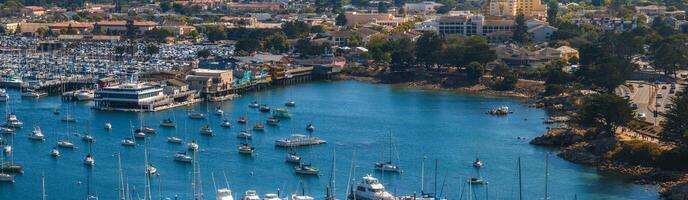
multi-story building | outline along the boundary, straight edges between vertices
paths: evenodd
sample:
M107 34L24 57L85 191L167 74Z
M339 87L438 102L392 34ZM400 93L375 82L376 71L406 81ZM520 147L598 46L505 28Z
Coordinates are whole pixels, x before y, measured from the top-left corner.
M103 110L123 110L128 111L132 110L143 111L154 111L155 107L168 104L171 102L163 93L163 88L156 85L141 83L127 83L121 85L105 87L95 91L95 108Z
M542 4L540 0L491 0L488 7L489 11L489 15L493 16L497 16L514 17L520 14L526 16L544 20L546 17L547 10L546 6Z
M461 12L459 13L454 13L444 16L437 20L437 26L439 34L444 36L453 35L470 36L477 35L486 36L491 42L496 43L501 42L510 38L510 34L514 28L514 20L482 16L484 15L472 14L469 12Z
M385 26L389 26L394 27L402 23L407 21L407 17L396 17L390 13L368 13L350 12L346 12L345 14L347 21L346 26L351 27L359 25L361 26L372 23L379 25Z
M200 92L201 97L208 98L219 97L229 95L232 88L233 74L231 70L222 70L200 69L193 69L186 78L190 89Z

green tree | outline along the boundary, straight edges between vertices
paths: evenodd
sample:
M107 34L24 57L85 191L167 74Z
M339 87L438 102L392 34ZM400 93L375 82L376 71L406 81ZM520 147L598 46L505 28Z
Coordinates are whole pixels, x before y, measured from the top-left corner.
M465 41L466 51L464 57L464 62L466 63L474 61L476 62L483 63L483 64L492 61L496 59L496 55L495 51L490 49L487 38L482 36L471 36Z
M197 57L202 58L207 58L211 56L211 52L209 50L205 49L201 50L197 52Z
M666 120L663 124L663 131L660 136L665 140L674 142L678 144L683 147L687 147L685 146L688 145L688 92L682 92L672 99L672 106L668 110L665 115Z
M514 90L518 81L518 75L515 73L511 71L505 74L504 74L502 79L498 81L494 87L496 90L503 91L507 91Z
M287 22L283 23L281 28L288 38L302 38L306 36L310 33L310 26L304 22L300 21L290 21L292 22Z
M165 1L160 3L160 8L161 12L163 12L164 13L169 11L170 9L171 11L172 6L171 2Z
M224 26L210 26L206 27L206 34L209 41L214 42L226 39L225 29Z
M676 71L684 67L688 64L688 45L685 43L688 42L687 36L672 36L657 42L651 46L652 64L657 68L663 70L667 74L675 74Z
M547 5L547 21L550 25L555 26L556 26L557 22L558 12L558 1L556 0L550 0Z
M287 51L288 49L289 51L289 46L287 42L287 37L284 32L278 31L277 31L266 37L265 40L264 45L266 49L271 51L274 52L278 52L282 53Z
M428 66L438 63L443 44L443 41L436 32L428 32L423 34L417 39L416 44L416 55L418 62Z
M583 127L592 127L597 128L600 133L605 133L601 136L612 136L616 127L627 124L633 118L633 111L628 100L613 94L595 94L584 103L580 111L579 122Z
M367 44L368 52L369 55L372 60L379 62L389 62L391 59L391 54L389 50L390 45L387 44L391 42L390 41L386 34L375 34L370 37L370 39Z
M529 36L527 30L526 20L524 15L523 14L519 14L515 19L515 27L513 31L513 35L512 37L513 41L523 44L528 43L529 39Z
M387 13L389 8L389 7L386 2L379 2L378 4L377 11L380 13Z
M415 62L415 45L409 38L404 38L399 40L394 40L389 43L391 51L391 67L393 71L402 71L411 67Z
M164 42L165 38L173 36L173 34L170 30L166 29L158 28L156 27L152 29L145 31L143 35L145 40L159 42Z
M236 49L239 51L243 51L248 53L252 53L260 49L260 41L256 38L241 38L243 39L239 39L236 44Z
M485 69L482 64L474 61L470 63L465 67L465 69L466 77L468 82L472 84L474 84L478 83L481 77L483 76Z
M336 25L339 26L346 26L347 22L347 20L345 15L342 11L342 13L337 14L337 16L335 20L336 20Z

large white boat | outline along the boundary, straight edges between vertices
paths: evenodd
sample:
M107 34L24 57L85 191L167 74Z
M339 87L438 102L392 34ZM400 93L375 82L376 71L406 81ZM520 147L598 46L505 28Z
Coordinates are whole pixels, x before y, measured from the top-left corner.
M194 141L196 140L192 140L192 142L188 143L187 146L188 150L195 151L197 151L199 149L199 145Z
M255 190L247 190L245 193L244 197L241 198L241 200L260 200L260 198Z
M221 189L217 189L216 194L216 200L234 200L230 189L226 188L219 188Z
M66 139L64 139L59 141L58 140L57 145L58 147L67 148L73 148L75 147L74 143L73 143L70 141Z
M293 134L292 137L275 141L275 145L279 147L292 147L307 146L312 145L323 144L327 142L316 137L308 136L300 134Z
M36 91L30 90L28 90L21 93L22 98L23 97L34 98L38 98L43 97L48 95L47 93L43 92Z
M14 128L20 128L23 126L23 122L19 121L16 115L12 113L8 113L7 116L7 121L5 125L5 127Z
M33 130L29 135L28 138L32 140L44 140L44 135L41 130L40 127L36 126L35 126Z
M0 88L0 102L5 102L9 100L9 94L7 94L5 89Z
M14 175L9 174L5 173L0 173L0 182L6 182L13 183L15 182Z
M95 165L95 161L93 157L89 154L84 158L84 164L87 166L91 167Z
M285 199L281 199L278 194L272 193L268 193L267 195L266 193L262 199L263 200L286 200L286 197Z
M292 194L292 195L291 199L294 200L314 200L314 198L310 196L304 195Z
M74 95L78 101L86 101L93 100L95 96L93 91L87 90L78 90L80 91L76 91Z
M175 154L174 160L178 162L180 162L191 163L193 160L194 159L185 152L179 152Z
M394 196L385 190L384 186L379 182L379 180L370 175L367 175L358 182L354 188L351 188L352 191L348 199L367 200L393 200Z

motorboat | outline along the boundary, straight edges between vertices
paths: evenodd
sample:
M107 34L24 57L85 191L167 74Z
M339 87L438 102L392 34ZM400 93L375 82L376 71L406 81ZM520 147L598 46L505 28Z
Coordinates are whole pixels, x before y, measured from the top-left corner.
M253 102L249 103L248 107L251 108L259 108L260 106L257 101L251 101Z
M128 137L128 138L123 139L121 142L122 145L125 146L135 146L135 142L133 138Z
M43 92L36 91L32 90L27 90L21 93L22 98L23 97L32 98L38 98L43 97L48 95L47 93Z
M296 153L292 152L289 152L286 157L286 162L293 163L298 163L296 164L300 163L301 159L301 157L297 156Z
M216 200L234 200L231 190L227 188L219 188L221 189L217 189L216 194Z
M215 114L220 116L224 114L224 111L220 108L222 107L217 107L215 111Z
M292 200L314 200L314 198L310 196L304 195L292 194L291 199Z
M194 159L185 152L179 152L175 154L174 160L178 162L180 162L191 163L193 160Z
M480 177L470 177L468 181L471 184L487 184L487 181L485 181Z
M5 173L0 173L0 182L5 182L14 183L15 181L15 179L14 175L9 174Z
M270 110L270 107L265 104L264 104L260 106L258 110L261 112L270 112L271 108Z
M288 107L295 107L296 105L295 101L290 100L290 101L285 102L285 103L284 105Z
M254 190L247 190L245 193L244 197L241 198L241 200L261 200L256 191Z
M10 144L7 144L3 145L3 152L7 154L11 154L13 149L12 145Z
M40 140L40 141L44 140L44 135L41 130L40 127L36 126L37 127L34 127L33 131L29 134L28 138L32 140Z
M231 126L231 122L229 120L225 119L221 124L221 127L230 128Z
M74 116L69 115L65 115L61 120L61 121L66 122L67 122L71 123L76 122L76 118L72 117Z
M199 149L199 145L194 141L196 140L191 140L193 141L187 144L187 149L193 151L197 151Z
M265 127L263 124L257 123L259 124L255 124L253 127L253 130L256 131L264 131Z
M112 124L110 122L106 122L104 126L105 129L108 130L112 130Z
M16 115L12 113L8 113L7 116L7 121L5 125L3 126L10 128L20 128L23 126L23 122L19 121Z
M288 110L287 109L279 108L272 111L272 117L277 118L290 118L292 117Z
M312 145L323 144L327 142L316 137L308 136L300 134L293 134L290 138L280 139L275 141L275 145L278 147L292 147L307 146Z
M9 100L9 95L10 94L6 93L6 90L1 88L0 89L0 102L5 102Z
M394 164L390 161L386 161L388 162L376 162L374 166L375 170L389 172L402 172L400 167Z
M349 197L349 199L372 200L394 200L395 198L393 195L386 191L384 187L378 179L369 174L365 176L356 184L355 189L352 188L352 192Z
M309 175L318 175L320 171L318 168L312 167L312 166L309 162L308 164L300 163L299 165L294 168L296 173L298 174Z
M15 134L16 132L16 130L12 128L8 127L0 127L0 134Z
M268 193L267 195L266 193L262 199L263 200L284 200L286 199L281 199L278 194L272 193Z
M163 127L176 127L176 124L172 119L168 118L166 119L165 119L160 122L160 126Z
M252 134L245 130L241 130L237 135L237 138L239 138L251 140L252 138Z
M172 137L168 137L167 140L170 144L171 143L181 144L183 140L182 139L175 136L170 136Z
M82 140L89 143L95 142L95 140L93 136L89 134L85 134L82 136Z
M213 130L207 125L206 125L201 128L200 133L202 135L207 135L211 136L214 135Z
M239 117L238 121L237 122L241 124L246 124L248 121L248 119L244 117Z
M64 140L60 140L57 142L57 146L63 148L73 148L75 147L74 143L73 143L70 141L66 139L62 139Z
M93 100L95 96L93 91L87 90L79 90L74 93L74 95L78 101L84 101Z
M93 157L89 154L88 153L84 159L84 164L87 166L91 167L95 165L95 161Z
M315 126L311 123L310 123L306 126L306 130L308 131L312 131L311 132L315 130Z
M476 168L481 168L483 166L483 162L478 158L477 157L473 163L473 166Z
M188 116L191 119L206 119L206 115L202 113L189 113Z
M50 153L51 156L55 157L59 157L60 156L60 152L59 151L56 147L52 149Z
M145 138L146 136L147 135L143 132L139 130L136 130L134 134L134 138L141 139Z
M255 152L255 147L253 147L246 143L242 143L238 148L238 152L242 154L253 154L254 150Z
M266 124L274 126L278 126L280 121L279 119L275 118L271 118L273 117L269 118L266 120Z

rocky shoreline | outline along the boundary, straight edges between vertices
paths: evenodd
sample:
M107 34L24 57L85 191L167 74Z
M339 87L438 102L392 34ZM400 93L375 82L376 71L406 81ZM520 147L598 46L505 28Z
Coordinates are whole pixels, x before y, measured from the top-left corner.
M603 138L586 137L587 130L571 128L554 128L549 130L544 134L531 140L529 144L557 148L557 155L562 158L571 162L595 167L600 172L615 174L632 178L636 184L658 184L660 187L660 194L662 198L670 200L683 200L688 199L688 176L686 172L663 170L658 168L627 164L613 159L608 156L609 152L613 151L620 146L620 141L616 138L611 137Z

